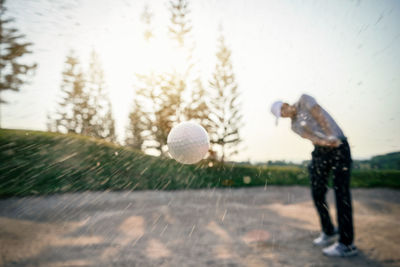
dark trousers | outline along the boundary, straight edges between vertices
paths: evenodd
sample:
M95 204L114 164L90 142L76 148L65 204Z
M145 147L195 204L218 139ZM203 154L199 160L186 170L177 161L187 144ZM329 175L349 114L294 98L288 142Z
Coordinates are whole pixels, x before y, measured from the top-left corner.
M338 225L340 237L339 242L348 245L352 243L354 238L353 225L352 208L350 188L350 174L352 162L349 145L345 139L338 148L332 148L316 146L312 154L312 160L309 166L309 170L311 181L311 188L313 200L319 215L322 229L325 234L330 235L334 233L334 228L329 213L328 205L326 201L326 195L328 188L328 180L331 170L334 177L333 182L333 186L335 193Z

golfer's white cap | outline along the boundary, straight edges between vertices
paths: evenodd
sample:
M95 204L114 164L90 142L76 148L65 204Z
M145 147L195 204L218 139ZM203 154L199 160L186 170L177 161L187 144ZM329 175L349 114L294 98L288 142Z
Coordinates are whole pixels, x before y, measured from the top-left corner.
M281 118L281 108L283 104L283 102L281 101L277 101L273 103L271 107L271 111L274 116L275 114L276 120L276 125L278 124L278 120L280 116Z

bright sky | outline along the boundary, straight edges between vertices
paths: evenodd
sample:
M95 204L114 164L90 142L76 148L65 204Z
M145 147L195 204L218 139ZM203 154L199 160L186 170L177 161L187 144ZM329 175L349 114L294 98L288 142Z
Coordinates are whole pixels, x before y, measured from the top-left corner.
M220 23L232 54L233 67L242 96L244 121L245 125L240 131L244 140L241 152L233 159L254 161L287 160L299 161L309 159L313 148L310 142L299 137L290 130L290 120L281 120L277 128L269 111L270 103L280 99L293 104L303 93L311 94L335 119L348 137L354 159L365 158L375 155L400 150L400 2L395 0L389 1L323 1L207 0L195 1L191 0L190 5L194 40L196 44L196 55L204 82L209 79L215 63L216 40ZM171 50L160 45L165 41L169 15L167 1L91 0L59 1L41 0L7 0L6 5L9 10L8 15L17 19L15 24L34 44L34 54L29 57L40 65L31 84L25 86L20 93L3 93L10 104L2 107L2 127L46 130L46 113L54 111L57 98L60 94L61 74L66 54L71 48L75 49L86 67L91 49L96 48L102 60L119 135L123 139L133 96L134 73L154 68L153 62L143 60L149 58L159 58L156 62L164 68L169 66ZM140 16L147 2L154 14L154 26L156 38L152 48L159 51L151 54L142 37L144 27L140 20Z

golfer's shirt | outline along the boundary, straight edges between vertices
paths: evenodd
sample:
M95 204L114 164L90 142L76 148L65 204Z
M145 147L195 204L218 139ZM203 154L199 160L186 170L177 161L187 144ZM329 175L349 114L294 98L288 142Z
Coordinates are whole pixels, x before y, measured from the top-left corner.
M322 114L331 130L331 134L327 133L326 129L324 129L312 115L311 112L312 109L317 103L315 99L308 95L304 94L300 97L299 101L294 104L296 108L297 112L296 117L292 118L292 122L291 127L293 131L301 136L306 133L314 136L319 138L327 140L329 135L330 135L339 139L344 139L345 137L341 129L329 114L321 107Z

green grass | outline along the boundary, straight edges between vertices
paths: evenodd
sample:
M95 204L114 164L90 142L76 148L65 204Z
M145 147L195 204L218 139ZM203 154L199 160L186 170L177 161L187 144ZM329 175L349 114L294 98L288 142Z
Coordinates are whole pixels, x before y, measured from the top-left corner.
M111 190L143 190L147 189L156 190L195 189L201 188L257 186L274 185L310 185L306 169L295 167L262 167L228 164L209 167L208 162L204 161L196 165L183 165L167 158L154 157L123 147L86 137L43 132L19 130L0 130L0 197L61 193L94 190L98 191ZM400 188L400 170L388 171L353 171L351 183L353 187L383 187Z

